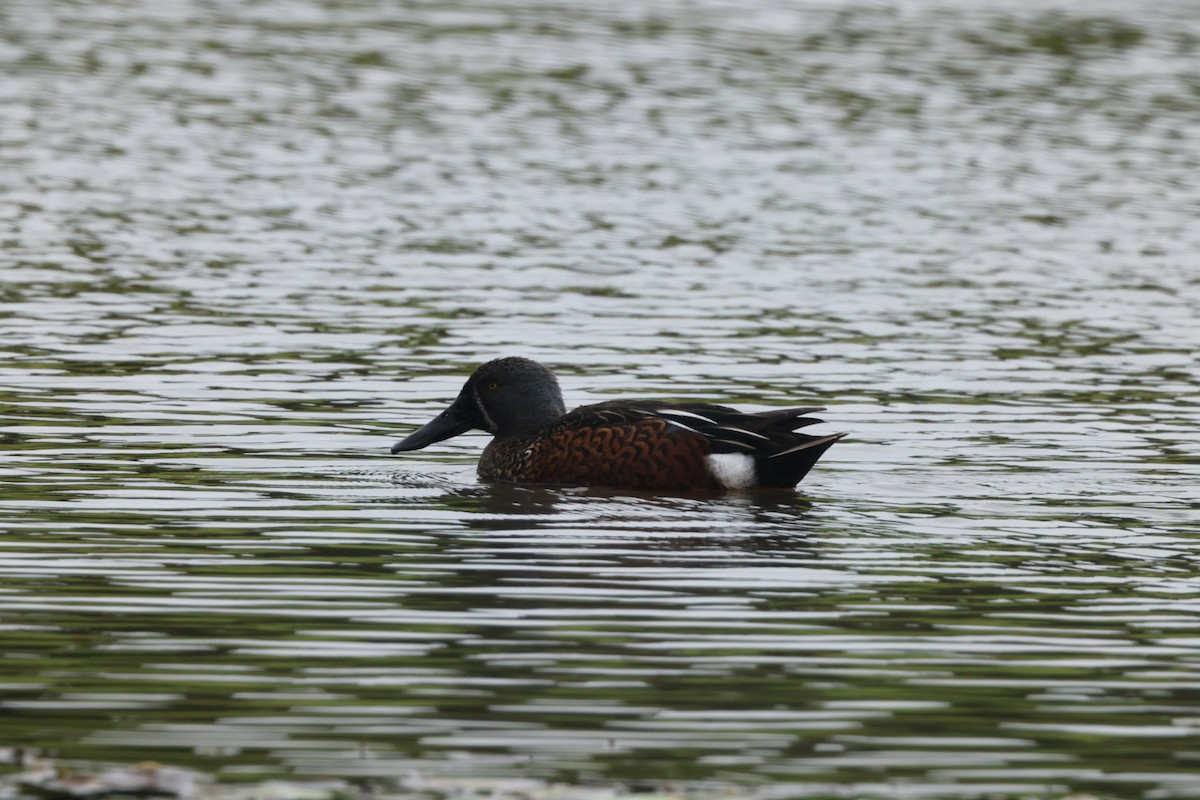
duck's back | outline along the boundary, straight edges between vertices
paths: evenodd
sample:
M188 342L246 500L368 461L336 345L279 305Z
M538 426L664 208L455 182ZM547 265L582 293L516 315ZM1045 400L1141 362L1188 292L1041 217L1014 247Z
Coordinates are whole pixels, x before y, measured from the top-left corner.
M747 414L724 406L709 404L683 404L660 401L614 401L577 408L532 436L494 440L485 451L478 467L481 478L509 482L612 487L648 490L702 490L794 487L838 436L816 437L792 432L797 428L820 421L803 415L819 409L801 408Z

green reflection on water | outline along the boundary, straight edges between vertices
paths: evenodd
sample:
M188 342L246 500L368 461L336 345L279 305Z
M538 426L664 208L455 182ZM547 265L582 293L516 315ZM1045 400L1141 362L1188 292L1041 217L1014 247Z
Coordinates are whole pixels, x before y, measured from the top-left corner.
M3 325L0 676L6 741L114 763L152 757L242 776L476 771L577 780L920 782L1046 784L1022 768L1074 768L1093 777L1052 779L1080 791L1158 791L1188 772L1195 698L1194 303L1192 207L1194 84L1190 11L1179 25L1136 7L1114 15L765 6L766 23L751 9L316 4L297 5L297 20L263 16L263 9L68 5L28 9L51 17L10 27L12 108L31 112L11 128L0 157L15 177L0 198ZM761 405L821 402L831 425L853 431L796 498L665 498L475 485L471 471L481 438L383 462L391 434L428 417L478 361L505 350L551 361L581 401L640 394Z

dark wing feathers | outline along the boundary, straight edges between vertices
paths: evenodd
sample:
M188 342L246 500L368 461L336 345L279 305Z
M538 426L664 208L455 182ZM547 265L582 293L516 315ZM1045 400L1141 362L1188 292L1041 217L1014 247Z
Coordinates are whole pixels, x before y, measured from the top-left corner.
M820 407L802 407L747 413L726 406L698 403L673 403L665 401L612 401L577 408L561 420L570 427L630 423L649 418L661 418L674 426L704 436L715 453L738 452L754 454L761 457L771 457L792 450L814 438L795 434L796 430L823 421L806 415L824 410Z
M681 423L710 439L713 452L739 452L768 457L798 445L796 429L822 421L804 415L821 409L812 407L774 410L756 413L745 413L719 406L673 407L660 407L654 410L656 414L671 422Z

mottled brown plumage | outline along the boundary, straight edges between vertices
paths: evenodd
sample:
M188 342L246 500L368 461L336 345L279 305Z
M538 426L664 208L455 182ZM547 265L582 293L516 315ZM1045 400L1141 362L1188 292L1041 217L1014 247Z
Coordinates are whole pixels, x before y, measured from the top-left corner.
M819 408L795 408L749 413L718 405L673 403L664 401L613 401L585 406L565 414L556 380L546 367L523 358L505 358L483 364L467 381L455 402L434 420L394 446L392 452L417 449L477 427L496 436L483 452L478 469L481 478L503 482L593 486L647 490L674 491L794 487L827 449L843 435L809 436L795 430L821 421L805 415Z
M707 439L668 423L664 418L633 413L618 402L582 407L569 413L542 431L522 437L493 440L484 451L477 470L482 478L507 482L619 487L647 490L723 489L706 465L705 458L711 451Z

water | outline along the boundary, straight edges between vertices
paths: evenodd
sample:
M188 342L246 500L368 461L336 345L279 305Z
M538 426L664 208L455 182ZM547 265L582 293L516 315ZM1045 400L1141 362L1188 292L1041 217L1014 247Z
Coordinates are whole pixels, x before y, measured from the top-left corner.
M1081 790L1122 797L1200 796L1200 543L1197 212L1200 12L1189 4L946 3L614 2L591 7L523 2L9 2L0 9L0 343L0 481L0 745L29 745L68 759L123 763L150 758L248 780L277 775L532 777L575 782L706 781L795 795L845 790L956 796ZM478 434L394 458L389 444L442 409L474 364L505 353L533 356L558 370L570 405L623 396L667 396L761 407L823 403L827 431L849 430L793 496L668 497L477 484Z

